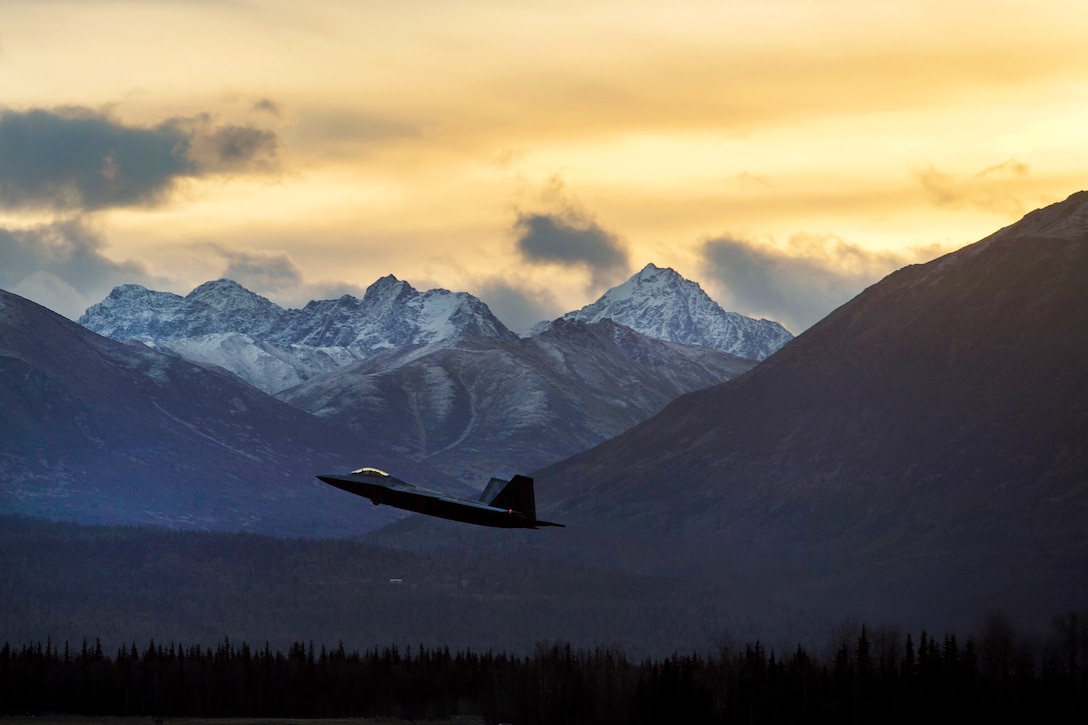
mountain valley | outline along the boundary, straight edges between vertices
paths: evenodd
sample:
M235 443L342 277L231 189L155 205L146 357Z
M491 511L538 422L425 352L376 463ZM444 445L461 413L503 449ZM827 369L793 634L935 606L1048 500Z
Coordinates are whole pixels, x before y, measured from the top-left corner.
M142 321L131 306L112 333L129 340L160 330L143 343L109 340L11 294L0 297L2 513L50 519L322 537L366 536L367 544L463 561L547 562L583 568L590 580L606 572L707 586L730 616L789 635L849 617L931 631L969 630L994 609L1035 624L1088 604L1088 304L1088 193L1080 192L958 251L887 276L758 364L717 350L665 341L606 317L559 319L523 339L497 326L488 334L444 333L456 296L433 295L430 308L413 289L391 277L378 281L372 300L409 309L408 322L375 328L296 324L300 341L275 345L308 345L337 359L271 397L210 361L185 360L180 348L207 335L235 336L239 351L286 331L287 322L254 322L269 305L231 282L210 283L200 294L242 299L176 315L178 301L149 294ZM488 474L533 474L539 514L568 527L543 531L494 531L392 512L320 485L313 474L375 464L414 482L469 494ZM652 303L667 272L647 266L627 289L654 290L638 306L645 326L665 307ZM147 293L121 287L114 304ZM347 320L361 301L339 300ZM231 323L196 324L201 314Z

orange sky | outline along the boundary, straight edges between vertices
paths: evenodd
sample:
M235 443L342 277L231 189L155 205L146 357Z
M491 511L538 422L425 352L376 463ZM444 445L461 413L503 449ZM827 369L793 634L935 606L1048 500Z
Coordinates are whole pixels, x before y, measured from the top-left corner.
M73 317L125 280L182 293L225 274L284 305L360 290L389 272L423 289L438 286L475 293L515 330L581 306L650 262L676 268L729 309L779 320L796 333L889 271L979 239L1027 212L1087 187L1088 9L1082 2L1001 0L855 2L851 0L719 0L715 2L351 2L0 0L0 285Z

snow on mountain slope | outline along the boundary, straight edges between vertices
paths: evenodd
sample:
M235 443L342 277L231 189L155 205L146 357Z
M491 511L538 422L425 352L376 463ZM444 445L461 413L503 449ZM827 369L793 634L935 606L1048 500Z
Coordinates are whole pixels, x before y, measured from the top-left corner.
M79 321L85 328L116 340L135 340L190 360L219 365L266 392L275 393L385 349L477 335L516 339L482 302L471 295L436 289L421 293L389 274L370 285L362 300L348 295L335 300L312 301L301 309L285 309L227 279L204 283L185 296L148 290L136 284L116 287L105 300L89 308Z
M279 398L311 413L350 425L361 437L450 473L466 483L479 481L481 470L497 476L524 473L610 438L655 413L676 396L729 379L753 367L753 361L702 347L683 345L651 338L607 320L588 323L559 319L533 338L464 337L455 342L392 349L279 394Z
M611 289L595 302L578 310L567 313L563 318L594 322L607 318L649 336L684 344L704 346L749 359L763 360L791 340L793 336L777 322L763 319L757 320L724 310L705 293L698 284L686 279L670 268L660 268L649 264L623 284ZM547 327L547 323L540 323L529 332L535 335Z

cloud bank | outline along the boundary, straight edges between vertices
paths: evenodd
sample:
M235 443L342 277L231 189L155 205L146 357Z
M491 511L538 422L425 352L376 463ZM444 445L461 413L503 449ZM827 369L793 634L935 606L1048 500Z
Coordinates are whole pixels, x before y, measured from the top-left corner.
M247 125L217 125L210 116L174 117L150 127L128 125L105 112L82 107L63 107L54 109L0 110L0 207L16 210L44 210L58 212L91 212L110 208L155 206L164 202L180 180L217 174L266 173L278 168L278 137L271 131Z

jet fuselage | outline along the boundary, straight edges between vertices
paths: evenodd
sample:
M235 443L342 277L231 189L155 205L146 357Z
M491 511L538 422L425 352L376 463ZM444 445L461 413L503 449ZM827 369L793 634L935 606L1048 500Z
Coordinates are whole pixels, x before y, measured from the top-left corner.
M491 496L495 504L511 498L512 494L503 495L510 486L517 486L521 498L528 495L527 511L516 509L512 506L493 505L489 502L458 498L408 483L377 469L363 468L347 474L329 474L316 476L322 481L343 490L371 500L375 505L383 504L418 513L477 525L506 528L537 528L541 526L559 526L563 525L536 519L531 478L517 476L502 490Z

